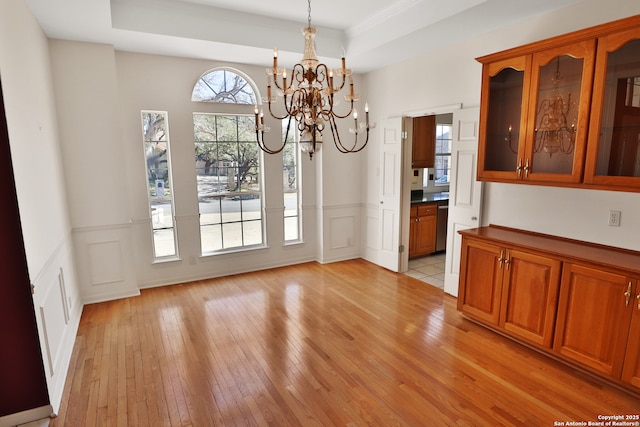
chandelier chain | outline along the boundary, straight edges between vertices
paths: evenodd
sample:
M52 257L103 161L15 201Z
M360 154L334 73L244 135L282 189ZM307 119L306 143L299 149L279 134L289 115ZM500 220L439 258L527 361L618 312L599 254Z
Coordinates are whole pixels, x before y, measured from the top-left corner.
M308 28L311 28L311 0L308 0Z

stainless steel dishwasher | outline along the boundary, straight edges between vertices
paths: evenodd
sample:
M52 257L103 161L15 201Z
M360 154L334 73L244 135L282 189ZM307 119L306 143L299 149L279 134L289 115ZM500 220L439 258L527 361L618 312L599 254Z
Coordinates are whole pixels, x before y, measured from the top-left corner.
M437 202L438 207L437 214L436 243L436 251L444 251L446 248L447 233L448 211L448 200L441 200Z

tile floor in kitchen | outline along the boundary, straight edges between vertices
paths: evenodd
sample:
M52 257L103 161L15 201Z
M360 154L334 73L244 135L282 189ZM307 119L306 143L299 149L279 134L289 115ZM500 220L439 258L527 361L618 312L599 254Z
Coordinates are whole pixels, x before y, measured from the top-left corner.
M426 283L441 289L445 288L444 286L445 256L445 252L438 253L423 257L411 259L409 261L408 270L405 274L418 279Z

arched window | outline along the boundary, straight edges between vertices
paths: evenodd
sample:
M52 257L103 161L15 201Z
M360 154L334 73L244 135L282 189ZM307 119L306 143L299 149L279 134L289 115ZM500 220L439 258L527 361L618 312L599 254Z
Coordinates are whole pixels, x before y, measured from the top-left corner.
M208 72L200 77L194 87L191 100L194 102L206 102L236 104L245 104L256 105L256 100L255 91L245 78L233 71L228 69L216 69Z
M225 104L249 104L252 108L245 114L237 114L238 109L212 108L201 108L212 112L194 112L193 119L198 201L200 222L201 251L203 255L224 251L264 246L263 190L259 148L255 139L255 119L253 115L253 107L257 99L254 89L247 79L234 70L226 69L214 69L199 78L192 91L192 101Z

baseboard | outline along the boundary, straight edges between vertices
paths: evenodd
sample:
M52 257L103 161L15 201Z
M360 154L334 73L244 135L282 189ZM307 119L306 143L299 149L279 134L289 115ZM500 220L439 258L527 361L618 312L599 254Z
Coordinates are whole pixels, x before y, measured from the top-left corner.
M46 405L41 407L35 408L17 413L11 414L6 416L0 417L0 427L10 427L50 417L53 413L51 405Z

